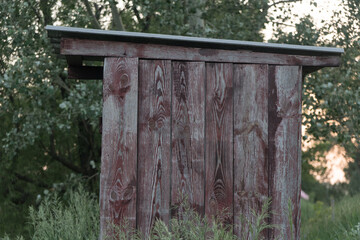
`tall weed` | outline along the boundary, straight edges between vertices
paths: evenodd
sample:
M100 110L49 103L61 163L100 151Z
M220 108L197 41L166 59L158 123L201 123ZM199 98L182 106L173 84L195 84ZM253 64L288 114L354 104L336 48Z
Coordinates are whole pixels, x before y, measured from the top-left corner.
M29 213L29 221L32 230L30 239L35 240L99 240L99 205L96 197L88 193L80 186L78 189L70 192L69 200L65 202L55 195L45 198L37 209L31 207ZM178 239L185 240L202 239L225 240L232 240L237 239L233 232L232 226L224 224L222 220L227 216L220 216L216 219L209 220L199 214L191 208L187 201L183 201L179 206L176 206L180 211L177 217L170 220L167 224L162 221L156 221L151 231L149 238L151 240L174 240ZM253 240L262 240L261 233L263 230L274 227L266 223L269 216L268 210L270 205L270 201L266 201L259 213L253 210L252 211L251 221L245 218L248 224L249 233L246 233L247 236L251 235ZM131 228L125 222L119 226L110 226L109 232L113 233L103 238L107 240L120 239L142 239L142 233ZM11 240L6 235L2 240ZM21 236L15 240L25 240Z
M99 224L99 209L98 204L94 197L89 194L81 187L77 191L71 192L69 202L66 204L62 202L55 196L49 199L45 199L38 209L30 208L30 221L34 231L32 239L35 240L47 240L51 239L56 240L81 240L85 239L94 240L98 240Z

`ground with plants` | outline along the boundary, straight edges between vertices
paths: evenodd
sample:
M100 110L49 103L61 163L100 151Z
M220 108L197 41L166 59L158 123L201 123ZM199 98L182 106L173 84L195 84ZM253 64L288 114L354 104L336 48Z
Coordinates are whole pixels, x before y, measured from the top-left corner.
M61 197L56 194L47 196L37 208L31 207L29 209L27 219L27 238L35 240L46 240L50 239L59 240L97 240L99 236L99 204L95 194L88 193L81 185L67 192ZM301 207L302 208L301 227L301 239L322 240L355 240L360 239L360 194L352 197L346 197L330 206L324 203L319 201L315 203L310 201L302 200ZM216 221L208 222L201 217L186 204L182 207L185 209L184 220L172 219L168 225L160 221L156 222L152 231L151 239L167 240L178 239L186 240L201 239L228 240L237 239L232 233L232 226L225 226ZM262 239L260 234L262 230L274 227L266 224L268 205L265 204L261 213L255 215L256 219L256 224L250 227L253 239L258 240ZM111 231L116 234L105 239L141 239L141 233L131 229L125 224L120 227L115 225ZM16 236L10 237L6 235L1 240L22 240L26 238L20 236Z

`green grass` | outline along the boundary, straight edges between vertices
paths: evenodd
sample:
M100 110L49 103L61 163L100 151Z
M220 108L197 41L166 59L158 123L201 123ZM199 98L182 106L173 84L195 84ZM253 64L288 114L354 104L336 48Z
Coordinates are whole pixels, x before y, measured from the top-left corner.
M301 206L302 215L301 218L301 238L305 240L327 240L331 239L338 240L360 240L360 194L353 197L345 197L340 201L335 203L333 207L328 206L321 202L313 203L302 201ZM358 226L358 229L355 227Z

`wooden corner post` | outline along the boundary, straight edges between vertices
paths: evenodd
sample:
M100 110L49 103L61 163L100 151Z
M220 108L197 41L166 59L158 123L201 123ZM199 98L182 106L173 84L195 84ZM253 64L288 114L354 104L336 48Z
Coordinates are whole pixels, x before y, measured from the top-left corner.
M115 231L114 226L121 226L126 223L130 227L135 228L136 224L137 179L137 121L138 99L138 58L121 58L105 58L104 63L103 98L103 114L101 170L100 181L100 233L101 239L112 234Z
M268 114L269 122L268 130L269 148L268 160L269 172L269 196L272 202L270 210L272 211L269 223L277 226L269 232L269 239L300 239L300 203L301 181L301 100L302 78L302 71L301 66L270 66L268 74L269 82L269 110Z

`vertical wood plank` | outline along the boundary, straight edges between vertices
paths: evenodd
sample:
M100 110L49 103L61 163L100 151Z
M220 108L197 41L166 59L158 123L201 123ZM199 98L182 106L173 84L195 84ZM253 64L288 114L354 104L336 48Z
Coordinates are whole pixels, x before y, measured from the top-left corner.
M214 217L227 224L233 224L233 82L233 68L232 64L213 63L206 63L206 138L205 157L206 161L205 206L205 213L209 220Z
M274 213L271 217L271 224L276 224L280 227L270 232L270 239L300 239L300 205L301 163L301 67L297 66L271 66L269 69L269 165L270 163L269 171L270 195L272 199L271 209Z
M173 81L172 94L172 157L171 202L172 206L179 206L182 202L182 197L186 196L190 204L200 213L204 214L204 141L205 99L205 89L204 85L205 75L205 63L201 62L172 62L172 77ZM182 209L173 209L172 215L181 218Z
M268 197L268 165L267 161L268 139L268 82L267 65L234 65L234 208L235 234L242 239L254 239L249 228L249 223L254 225L256 219L251 212L253 209L256 213L260 213L263 204ZM267 232L263 231L262 236L267 238Z
M139 65L139 135L138 172L138 192L137 225L146 240L156 219L158 219L167 223L169 219L170 189L170 125L171 103L171 62L158 60L140 60Z
M124 220L128 221L131 227L135 227L136 221L136 189L137 181L136 177L137 165L137 120L138 98L138 58L105 58L104 65L103 105L102 154L101 174L100 179L100 235L102 238L107 234L111 234L107 228L113 224L118 225Z

